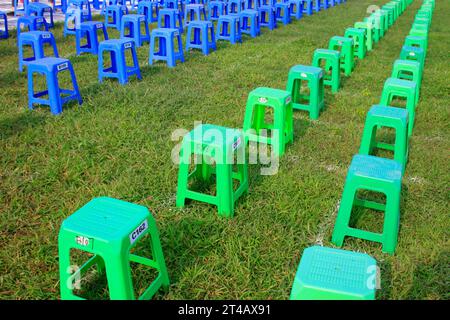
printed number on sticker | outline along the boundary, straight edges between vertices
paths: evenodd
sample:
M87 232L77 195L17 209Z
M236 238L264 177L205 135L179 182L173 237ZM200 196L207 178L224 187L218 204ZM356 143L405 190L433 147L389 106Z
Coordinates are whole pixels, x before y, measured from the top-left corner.
M82 236L77 236L76 239L75 238L77 244L83 246L88 246L90 241L89 242L89 238Z

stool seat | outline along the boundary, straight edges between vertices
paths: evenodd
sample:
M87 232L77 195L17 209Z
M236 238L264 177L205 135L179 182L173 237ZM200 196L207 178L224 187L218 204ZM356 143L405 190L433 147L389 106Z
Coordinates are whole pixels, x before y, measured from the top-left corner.
M296 274L290 297L290 300L375 300L376 268L376 260L366 254L318 246L315 246L304 249ZM367 285L373 275L375 275L372 288Z
M132 233L148 216L148 211L145 207L124 202L119 200L108 198L98 198L91 201L64 220L63 226L67 231L71 231L82 235L89 238L95 238L95 241L112 242L119 242L123 240L127 240Z
M69 60L64 58L51 57L47 57L45 58L39 59L34 61L33 64L35 67L40 69L49 71L53 70L56 66L66 62Z
M408 122L408 112L406 109L387 106L375 105L376 106L372 106L368 113L369 116L378 117L380 118L391 119L398 121L399 121L406 126Z
M236 141L239 141L242 136L242 132L240 130L216 125L207 124L203 124L196 127L184 136L183 141L200 145L206 145L211 147L220 148L232 148ZM206 134L204 133L211 133L212 130L218 133L218 134L225 139L215 139L218 137L213 134Z
M402 169L401 164L396 161L391 160L373 156L359 155L355 155L350 166L348 173L349 176L362 178L375 181L383 181L392 183L398 185L400 188L402 177Z

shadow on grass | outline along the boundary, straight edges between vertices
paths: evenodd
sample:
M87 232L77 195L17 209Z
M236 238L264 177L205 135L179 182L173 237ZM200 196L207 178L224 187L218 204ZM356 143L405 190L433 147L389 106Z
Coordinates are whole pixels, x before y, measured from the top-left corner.
M40 114L33 112L25 112L27 113L22 113L18 115L11 118L1 119L0 122L0 139L5 139L18 134L28 129L30 129L39 125L44 125L46 117Z

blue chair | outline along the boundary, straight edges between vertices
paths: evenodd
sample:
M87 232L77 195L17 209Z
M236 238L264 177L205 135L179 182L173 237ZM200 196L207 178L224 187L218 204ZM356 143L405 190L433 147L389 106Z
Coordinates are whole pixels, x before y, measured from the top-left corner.
M245 9L247 10L242 11L240 17L240 23L241 33L249 34L252 38L259 36L260 34L260 23L257 10L249 9Z
M77 56L84 52L85 53L89 53L97 55L99 47L98 34L99 29L102 31L104 40L108 40L108 34L105 26L103 22L95 21L85 21L80 24L80 28L76 29L76 48ZM86 39L86 44L82 45L82 39Z
M17 23L17 42L21 36L19 35L23 32L22 29L25 28L29 31L38 31L42 30L44 31L48 31L48 26L43 17L31 16L22 16L18 18Z
M209 20L214 21L214 20L218 20L219 16L228 14L227 5L227 3L222 1L211 1L208 6L208 12Z
M121 29L120 38L130 38L134 40L137 48L138 47L142 46L144 42L150 42L150 33L148 24L146 21L145 15L130 14L123 16L121 24ZM143 26L144 31L141 31L141 26Z
M174 29L178 29L180 33L183 33L183 26L182 17L180 11L176 9L170 9L164 8L166 9L160 9L159 13L158 22L158 29L165 28Z
M190 22L197 20L207 20L205 6L201 4L187 4L185 8L184 17L184 27L188 26Z
M308 16L313 14L313 0L302 0L302 13L304 13L308 15Z
M26 14L27 7L29 3L29 0L23 0L23 4L22 7L19 7L19 0L14 0L14 16L21 16L19 15L25 16Z
M329 8L329 1L327 0L322 0L321 5L320 3L321 9L323 8L325 10Z
M43 31L31 31L29 32L25 32L20 34L18 41L19 57L19 71L22 72L23 70L23 66L28 64L32 61L39 59L45 58L44 45L49 44L53 49L53 57L59 57L55 39L51 32ZM30 46L32 50L33 54L31 57L24 57L24 46Z
M185 13L185 3L181 0L164 0L163 4L164 8L171 9L175 9L180 10L181 15L184 15ZM190 4L190 2L187 3Z
M184 56L181 37L179 29L173 28L160 28L152 30L151 37L149 60L149 64L152 65L154 61L163 60L161 61L166 61L169 67L175 67L177 59L181 61L179 62L184 62ZM156 45L159 41L159 51L156 51ZM177 40L177 51L175 48L175 37Z
M322 0L315 0L314 9L317 13L318 12L320 11L322 6L321 3Z
M231 14L227 15L223 15L219 17L217 25L216 38L218 40L225 40L230 41L231 44L234 44L238 42L242 42L242 39L240 23L240 16L235 14Z
M0 39L5 39L9 37L8 26L7 16L5 12L1 11L0 12L0 20L1 18L4 22L4 29L2 30L0 30Z
M258 9L260 24L261 27L267 27L271 30L274 30L276 27L276 21L277 21L276 17L276 13L275 6L269 5L261 5Z
M89 0L69 0L69 6L73 8L79 9L81 13L83 21L91 21L92 19L92 15L91 8Z
M214 30L214 24L210 21L192 21L188 26L187 32L186 45L186 51L192 48L201 49L204 55L208 55L210 51L216 50L216 46Z
M303 1L301 0L288 0L287 2L289 6L289 10L290 16L298 20L299 19L301 19L303 14Z
M106 7L105 20L105 25L107 28L110 27L115 28L120 31L121 25L121 21L123 16L128 14L128 8L124 5L111 5Z
M140 1L137 6L137 13L141 15L145 15L147 23L153 23L158 21L159 9L159 5L157 2L149 1Z
M26 12L26 15L31 16L39 16L44 18L49 28L53 28L54 26L53 11L52 7L46 4L41 3L37 2L33 2L28 4ZM48 17L45 16L47 15Z
M250 9L257 10L258 8L261 4L261 0L246 0L245 3L245 7L246 9Z
M29 109L33 110L33 104L42 104L50 106L51 112L56 115L61 113L63 105L69 101L76 100L81 106L82 100L74 71L72 66L70 60L61 58L51 57L46 57L46 58L35 60L28 64L28 87ZM64 89L59 86L58 75L61 72L67 70L70 72L73 89ZM40 92L34 92L34 74L44 75L46 77L47 89ZM48 99L44 99L41 97L48 95Z
M290 17L290 13L289 9L290 7L289 3L276 3L275 8L276 13L276 17L277 21L281 22L285 25L289 24L291 21Z
M137 79L142 79L139 67L139 64L137 56L135 42L131 39L109 39L101 42L99 46L99 57L98 70L99 82L101 83L105 77L113 78L117 78L122 85L128 83L129 76L136 75ZM110 53L111 66L104 68L104 62L103 53ZM129 66L127 65L125 56L126 50L130 50L132 56L133 64Z
M245 0L229 0L228 3L228 14L237 14L241 13L241 11L245 10Z

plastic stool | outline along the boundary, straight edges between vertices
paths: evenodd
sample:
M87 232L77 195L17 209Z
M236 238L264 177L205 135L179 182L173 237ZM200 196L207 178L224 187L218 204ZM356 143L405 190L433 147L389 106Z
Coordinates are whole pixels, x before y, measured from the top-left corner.
M240 15L240 23L241 33L249 34L252 38L259 36L261 31L260 28L260 24L258 15L258 11L251 9L247 9L243 11L242 11Z
M145 15L147 23L153 23L158 21L159 11L159 6L157 2L149 1L139 1L138 5L137 12L140 15Z
M28 63L28 100L29 109L33 110L33 104L42 104L49 105L52 113L56 115L61 113L63 105L68 101L75 100L81 105L82 103L82 99L78 87L75 74L72 66L70 60L61 58L51 57L47 57L41 59L35 60ZM58 73L67 70L70 72L73 89L64 89L59 86L58 77ZM36 73L46 76L47 90L39 92L34 92L34 82L33 75ZM44 99L41 97L48 95L48 99Z
M122 5L111 5L107 7L106 8L105 21L105 25L107 28L110 27L115 28L120 31L121 25L121 21L123 16L128 14L128 9L126 6Z
M220 16L218 20L217 27L216 36L217 40L225 40L230 41L231 44L234 44L238 42L242 42L241 30L240 25L240 19L239 15L234 15L230 14L228 15L224 15Z
M54 26L53 11L52 7L46 4L41 3L37 2L32 2L27 6L27 10L26 15L31 16L39 16L44 18L48 26L48 28L53 28ZM45 17L46 14L48 14L48 17Z
M337 36L333 36L330 40L328 49L340 51L340 67L344 72L346 76L350 75L354 67L354 58L353 43L353 39L351 39L344 37Z
M121 29L120 38L129 38L134 40L137 48L138 47L142 46L144 42L150 42L150 34L149 27L145 15L129 14L122 17L121 22ZM142 33L141 29L142 25L144 27L144 31Z
M158 28L167 28L171 29L173 28L178 29L179 33L183 33L183 26L182 17L179 10L175 9L160 9L158 20Z
M276 17L277 21L281 22L285 25L289 24L291 22L290 15L290 7L289 3L276 3L275 8L276 13Z
M221 15L225 15L228 14L227 5L227 3L222 1L210 1L208 8L208 12L209 20L213 21L218 19Z
M321 61L325 61L325 71L331 74L324 73L324 85L331 87L332 93L338 92L340 85L340 55L339 51L324 49L316 49L314 52L312 66L317 67L321 67Z
M4 24L3 30L0 30L0 39L5 39L9 37L8 27L7 14L5 12L1 11L0 12L0 19L3 20Z
M203 20L203 21L207 20L205 6L201 4L187 4L185 8L184 25L185 27L188 26L191 21L199 20Z
M159 237L159 233L154 219L146 207L111 198L101 197L92 200L63 221L59 232L58 243L61 299L83 299L73 292L73 279L80 278L92 266L97 265L100 273L105 272L109 291L110 299L117 300L129 300L135 298L130 266L132 262L156 269L159 272L157 276L146 289L138 299L142 300L149 299L161 288L167 290L169 286L169 279ZM70 273L72 263L69 255L74 249L92 254L91 258L74 273ZM150 237L152 259L131 253L131 250L147 233Z
M267 27L270 29L268 30L273 30L277 27L276 10L275 6L269 5L261 5L258 9L259 16L260 20L260 26L263 27Z
M186 41L186 52L191 48L201 49L204 55L208 55L210 51L216 50L216 46L214 30L214 24L210 21L191 21L188 26Z
M18 18L17 23L17 44L21 34L23 28L27 28L28 31L48 31L48 26L43 17L31 16L22 16Z
M32 61L39 59L46 58L44 48L45 44L49 44L53 49L53 57L59 57L55 39L51 32L43 31L31 31L29 32L21 33L20 35L18 47L19 47L19 71L22 72L23 70L23 66L28 64ZM24 46L30 46L34 54L30 57L25 57L23 52Z
M296 19L301 19L303 15L303 0L288 0L287 2L289 6L289 10L290 16Z
M176 203L177 207L184 207L186 199L191 199L208 203L218 206L218 214L223 217L230 218L234 216L234 207L236 202L243 194L248 192L248 166L243 133L239 130L206 124L201 124L184 136L181 148ZM189 181L194 177L203 181L209 181L212 175L215 175L216 181L216 196L202 193L189 189ZM190 173L191 156L201 161L194 162L195 166L194 170ZM237 157L237 171L233 170L234 157ZM237 181L239 185L237 189L233 189L234 181ZM215 167L210 166L215 162Z
M125 38L121 39L111 39L100 42L99 49L98 74L100 83L102 82L104 77L108 77L117 78L122 85L128 83L128 80L131 75L136 75L137 79L142 79L139 67L135 44L134 40ZM111 61L111 67L104 68L104 59L103 54L104 52L109 53ZM126 50L130 50L133 62L132 66L127 66L126 61Z
M98 31L101 30L103 34L103 39L108 41L108 36L106 28L103 22L95 21L85 21L80 24L80 28L77 29L76 34L76 48L77 56L84 52L85 53L90 53L96 55L98 55L99 42L98 37ZM82 45L82 39L86 39L86 44Z
M159 28L153 30L151 34L150 52L149 59L149 64L152 65L154 60L161 60L166 61L169 67L175 67L176 63L176 60L180 60L180 62L184 62L184 55L183 53L181 36L178 29ZM158 39L159 41L159 51L156 51L156 45ZM175 44L175 37L178 43L177 47L178 47L176 51Z
M366 31L362 29L356 28L347 28L344 35L347 38L353 39L353 49L354 53L359 59L363 59L365 57L366 53Z

